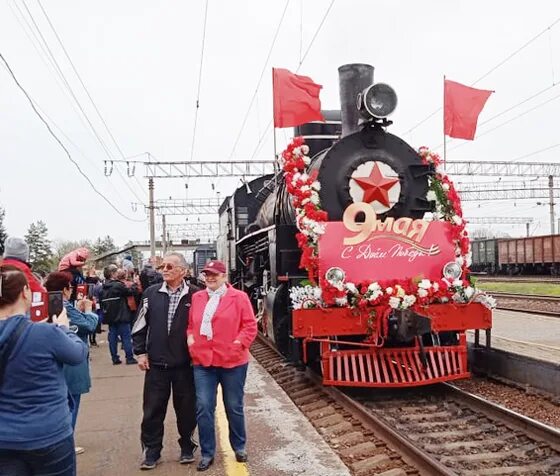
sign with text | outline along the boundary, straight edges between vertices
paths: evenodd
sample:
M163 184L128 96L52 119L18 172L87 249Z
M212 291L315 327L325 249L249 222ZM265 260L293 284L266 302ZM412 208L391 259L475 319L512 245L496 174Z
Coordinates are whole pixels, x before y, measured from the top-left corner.
M346 282L360 282L364 280L382 281L392 279L404 279L419 276L433 280L441 278L444 265L455 260L455 248L452 238L452 225L447 222L433 222L405 217L401 218L388 218L382 221L377 219L375 212L368 204L359 202L350 205L344 213L343 222L329 222L325 224L325 233L319 237L319 273L322 278L330 267L338 267L346 271Z

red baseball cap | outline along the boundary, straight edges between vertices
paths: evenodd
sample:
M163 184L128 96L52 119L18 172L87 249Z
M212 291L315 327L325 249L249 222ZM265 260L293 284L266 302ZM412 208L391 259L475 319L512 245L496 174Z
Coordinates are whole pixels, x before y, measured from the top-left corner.
M209 273L217 274L220 273L225 273L227 272L225 264L221 261L217 260L212 260L207 263L202 271L202 272Z

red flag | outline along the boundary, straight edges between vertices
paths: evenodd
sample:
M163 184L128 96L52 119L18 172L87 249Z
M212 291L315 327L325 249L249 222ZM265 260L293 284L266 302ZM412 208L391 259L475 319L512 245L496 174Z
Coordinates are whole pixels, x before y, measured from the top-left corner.
M450 137L473 140L475 135L477 125L478 117L489 97L495 91L477 89L469 87L453 81L444 80L444 133Z
M274 123L274 127L288 127L300 125L312 121L324 121L324 117L321 113L321 105L319 95L322 85L316 84L308 77L294 74L285 69L273 68Z

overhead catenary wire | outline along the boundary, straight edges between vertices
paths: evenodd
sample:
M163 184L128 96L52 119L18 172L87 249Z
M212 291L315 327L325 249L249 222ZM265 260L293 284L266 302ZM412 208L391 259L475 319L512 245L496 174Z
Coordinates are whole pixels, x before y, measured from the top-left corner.
M21 27L25 35L50 74L52 74L58 87L64 95L69 101L69 103L86 129L88 126L73 101L68 97L60 78L56 73L51 70L52 64L49 67L49 61L44 56L48 58L48 54L44 48L35 32L15 0L13 2L8 4L15 18ZM84 153L77 144L73 141L47 112L38 105L37 101L33 100L37 108L50 122L68 142L99 172L103 175L103 171L99 163L95 162ZM120 191L113 182L108 180L108 182L119 198L125 202L129 201L123 197ZM21 18L15 13L14 6L21 16ZM40 49L44 52L42 55ZM26 29L26 25L29 30Z
M248 119L252 106L256 99L260 85L263 79L269 61L281 28L284 19L290 2L290 0L286 0L281 16L279 20L270 46L258 79L256 87L245 114L239 131L234 142L229 158L231 160L234 154Z
M522 112L506 121L501 123L494 127L485 131L482 133L477 135L477 139L482 137L493 132L498 129L538 109L551 102L560 98L560 94L558 94L538 104L527 110ZM448 149L448 150L454 150L465 145L466 142L458 144L457 145Z
M553 28L557 24L560 22L560 17L555 20L549 25L530 39L520 47L500 61L494 66L480 77L470 84L470 86L474 86L506 63L543 35L545 33ZM403 135L408 134L424 123L444 108L438 107L436 110L427 116L415 125L403 133Z
M319 24L314 33L314 34L303 55L296 70L298 72L303 63L314 44L314 43L326 20L336 0L331 0L331 1L324 14ZM269 131L273 121L274 120L270 119L265 129L261 135L251 155L251 160L254 158L260 149L264 144L264 140Z
M40 38L44 47L42 49L47 52L47 56L54 68L56 73L58 74L67 90L82 114L88 125L89 130L93 133L94 138L98 141L110 161L113 158L107 145L96 129L71 86L54 55L48 43L25 0L21 1L30 18ZM145 202L138 195L123 176L121 172L117 169L118 174L132 194L141 202ZM89 93L85 87L73 65L72 61L69 59L70 62L84 88L89 97ZM47 16L47 19L58 39L59 37ZM61 42L64 51L67 54L66 50Z
M205 4L205 8L203 29L201 51L198 80L197 93L196 103L195 108L195 114L193 128L192 140L191 147L190 159L192 162L194 155L196 134L198 117L198 112L200 105L200 95L202 80L202 76L204 57L205 43L208 12L208 8L209 0L206 0Z
M79 164L74 159L64 144L53 131L49 124L40 113L35 106L35 105L31 98L25 89L20 83L14 73L9 64L1 52L0 53L0 58L4 64L16 85L26 97L34 112L44 124L51 135L65 152L80 174L84 177L91 187L93 191L97 194L115 211L121 216L129 221L138 222L144 222L145 220L134 219L127 216L114 206L114 204L101 193L95 186L88 176L82 170Z

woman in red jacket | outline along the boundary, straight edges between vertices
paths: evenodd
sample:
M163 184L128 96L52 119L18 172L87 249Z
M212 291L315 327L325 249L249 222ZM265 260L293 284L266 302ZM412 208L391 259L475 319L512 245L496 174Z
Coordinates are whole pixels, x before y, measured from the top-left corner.
M244 388L249 358L249 348L257 334L257 324L249 298L244 292L237 290L227 283L226 268L222 261L210 261L203 270L207 289L193 294L187 331L187 342L193 365L197 402L197 419L202 458L197 468L198 471L205 471L212 465L216 448L214 418L216 403L217 385L221 384L229 427L229 439L238 462L247 462L247 454L245 449L246 437L243 406Z

